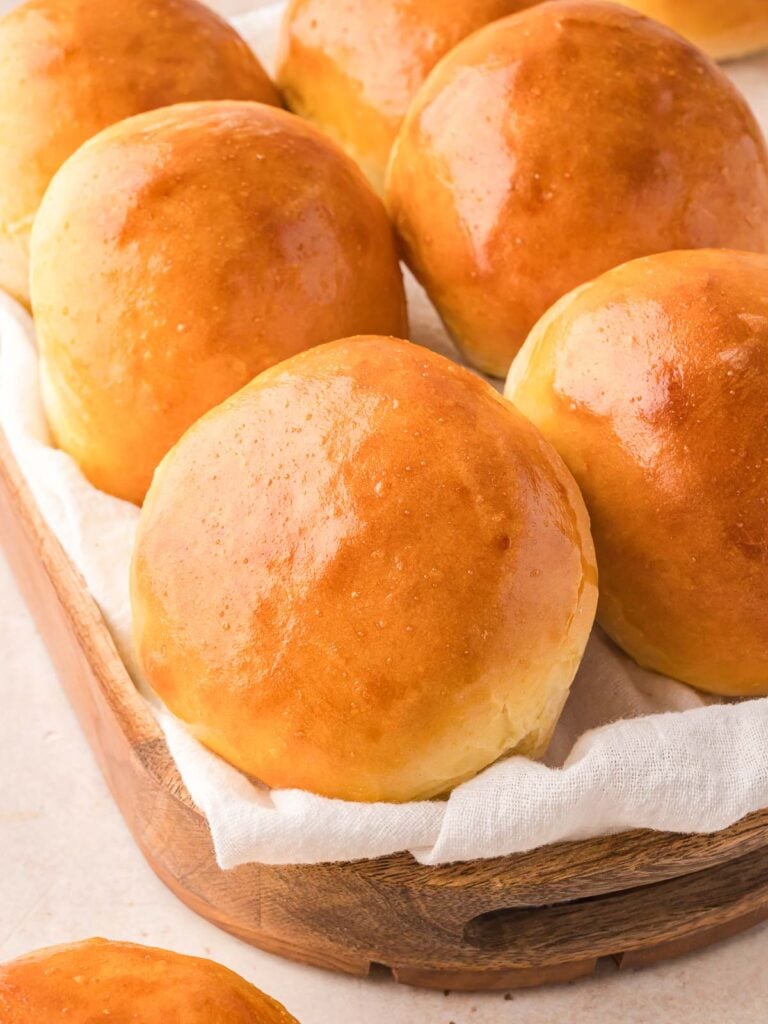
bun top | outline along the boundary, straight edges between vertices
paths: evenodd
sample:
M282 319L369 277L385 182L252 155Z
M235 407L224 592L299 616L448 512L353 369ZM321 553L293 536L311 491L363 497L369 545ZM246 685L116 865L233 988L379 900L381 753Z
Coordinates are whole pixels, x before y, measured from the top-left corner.
M486 372L503 375L534 323L555 300L577 285L629 259L667 250L716 247L768 250L768 153L760 130L745 101L716 65L672 31L623 7L584 0L561 0L539 5L479 30L452 50L433 71L413 102L399 135L389 168L388 202L408 260L468 358Z
M248 99L279 105L279 95L248 46L226 22L197 0L28 0L0 18L0 285L24 302L28 300L27 257L29 235L36 210L52 175L71 153L104 127L143 111L180 102L207 99Z
M32 239L31 282L46 411L55 438L98 488L140 503L159 460L192 422L270 365L310 346L358 331L407 332L405 300L392 232L383 206L351 159L310 125L288 113L261 104L223 101L165 107L116 124L85 144L57 173L42 203Z
M768 4L763 0L620 0L625 5L666 24L688 38L717 59L735 58L768 47Z
M134 1021L144 1024L221 1024L297 1024L294 1018L279 1004L233 972L211 961L134 944L97 939L41 950L0 966L0 1018L4 1024L43 1024L64 1019L68 1024L93 1024L95 1020Z
M401 122L415 93L437 61L464 37L488 22L531 6L536 0L397 0L379 0L375 3L362 3L358 0L292 0L284 16L280 46L278 80L290 108L316 123L344 147L359 162L374 185L381 190L389 152Z
M599 620L618 643L642 664L705 689L732 695L768 692L768 256L722 251L672 252L635 261L611 271L561 300L537 325L511 368L506 394L558 449L580 484L591 515L600 572Z
M201 740L236 766L273 787L295 787L342 799L403 801L443 793L510 750L537 755L546 747L589 635L596 595L591 539L580 493L556 455L531 426L484 381L439 355L396 339L363 337L323 345L272 368L194 425L160 465L143 510L132 566L132 603L138 660L153 689Z

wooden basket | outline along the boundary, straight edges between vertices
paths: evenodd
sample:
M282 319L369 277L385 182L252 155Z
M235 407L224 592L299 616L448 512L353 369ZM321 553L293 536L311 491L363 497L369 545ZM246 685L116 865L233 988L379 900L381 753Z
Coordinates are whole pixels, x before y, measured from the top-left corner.
M5 441L0 434L0 540L114 798L150 866L182 901L212 922L260 948L306 963L365 976L374 964L385 965L399 982L445 989L512 989L591 975L600 957L614 957L621 967L642 965L702 947L768 918L768 811L753 814L718 834L684 836L640 830L594 840L550 846L527 854L439 867L420 866L407 854L357 862L304 866L249 865L225 872L216 865L207 824L185 790L157 723L133 685L85 583L43 521Z

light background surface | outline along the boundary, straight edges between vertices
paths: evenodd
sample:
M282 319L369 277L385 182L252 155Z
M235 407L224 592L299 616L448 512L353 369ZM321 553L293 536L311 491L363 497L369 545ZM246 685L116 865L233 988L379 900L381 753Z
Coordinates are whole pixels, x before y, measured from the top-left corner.
M586 982L516 993L507 1001L502 994L444 994L405 989L382 977L366 981L294 965L253 949L213 927L180 904L152 874L132 840L104 784L4 561L0 560L0 961L39 947L99 935L157 945L219 960L280 999L305 1024L360 1022L367 1024L704 1024L760 1024L768 1018L768 924L723 945L648 970L623 974L608 969ZM256 6L255 0L219 0L218 9L231 14ZM15 5L7 0L0 0L0 12Z

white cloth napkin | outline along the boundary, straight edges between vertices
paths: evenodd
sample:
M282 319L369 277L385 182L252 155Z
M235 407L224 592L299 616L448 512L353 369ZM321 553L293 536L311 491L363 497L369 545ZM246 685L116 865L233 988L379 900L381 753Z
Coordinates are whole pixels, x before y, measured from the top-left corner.
M185 785L208 820L218 863L226 869L247 862L306 863L375 857L408 849L424 865L504 855L567 839L581 839L637 827L683 832L709 832L724 828L750 812L768 806L768 699L729 703L706 697L686 686L642 670L618 651L596 628L544 765L516 756L498 763L455 790L446 801L424 801L403 805L365 804L331 800L294 790L273 791L257 786L201 746L167 710L152 702ZM131 647L127 572L139 510L135 506L94 490L68 456L51 448L41 401L32 323L26 313L5 296L0 296L0 422L44 517L78 568L103 612L125 662L140 685ZM447 354L456 355L422 289L407 279L413 338ZM768 124L768 56L734 65L734 73ZM241 27L269 67L280 4L240 18Z

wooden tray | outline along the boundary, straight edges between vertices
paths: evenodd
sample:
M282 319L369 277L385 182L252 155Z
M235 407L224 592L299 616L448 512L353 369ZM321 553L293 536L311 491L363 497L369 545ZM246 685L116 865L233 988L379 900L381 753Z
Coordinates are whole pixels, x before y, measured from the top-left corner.
M169 888L193 910L257 947L302 962L361 975L382 964L401 982L444 989L511 989L591 975L600 957L614 957L621 967L642 965L702 947L768 918L768 811L754 814L719 834L684 836L643 831L544 848L528 854L433 868L420 866L407 854L365 861L309 866L245 866L226 872L216 866L206 822L184 788L159 729L129 677L98 610L81 577L42 520L4 438L0 434L0 540L116 802L148 862Z

